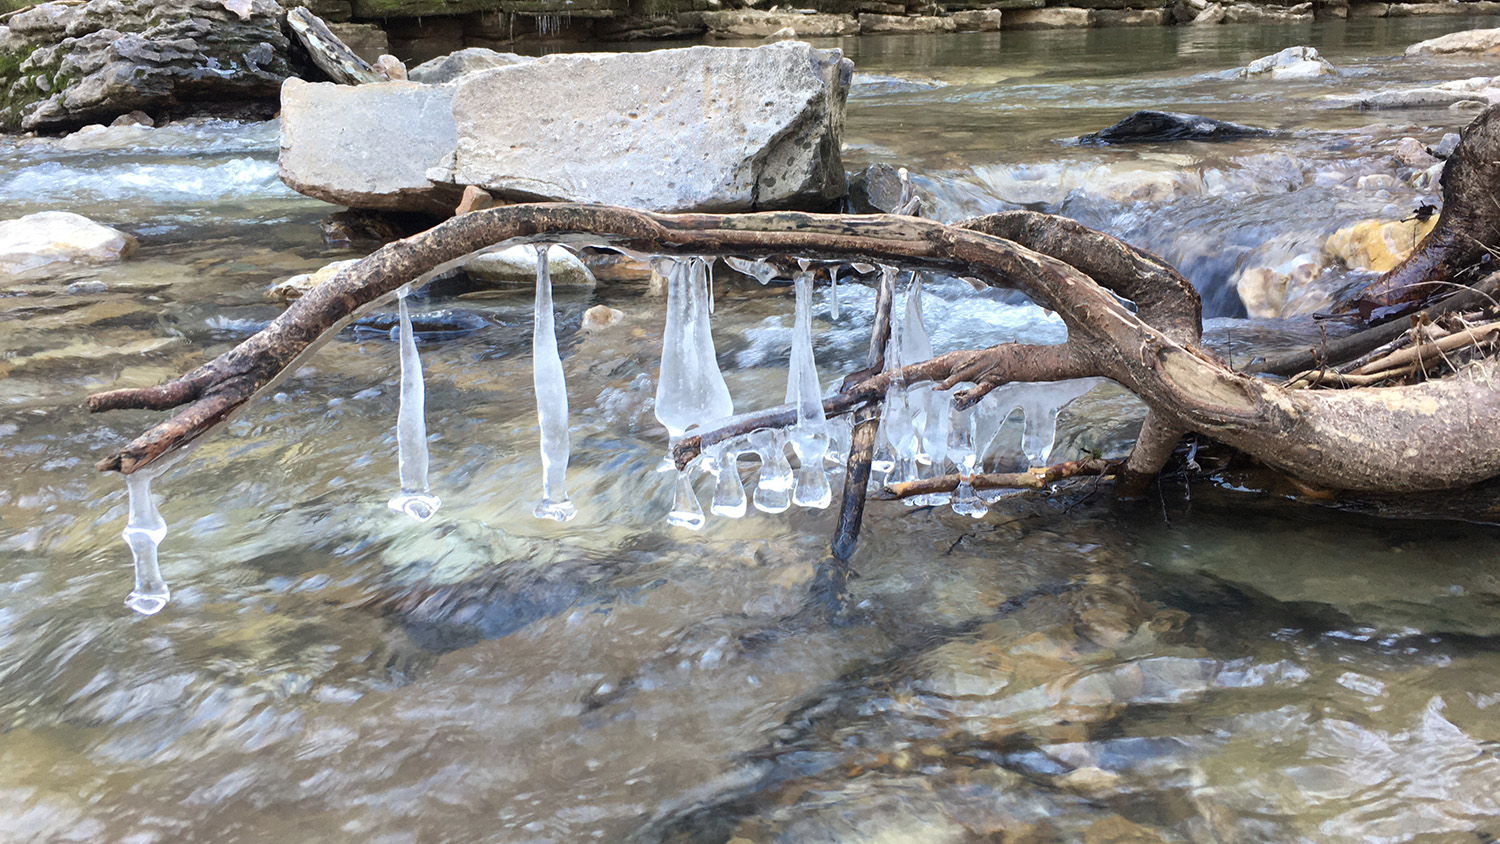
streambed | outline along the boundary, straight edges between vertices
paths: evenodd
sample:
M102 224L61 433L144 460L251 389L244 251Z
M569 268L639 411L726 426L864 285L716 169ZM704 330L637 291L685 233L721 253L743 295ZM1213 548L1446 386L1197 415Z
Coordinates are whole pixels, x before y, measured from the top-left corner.
M1057 495L1002 498L982 520L896 503L871 503L846 617L834 622L807 600L835 515L814 509L709 521L701 533L668 526L671 486L656 470L666 439L652 412L664 314L637 290L557 291L558 329L574 418L568 487L580 515L563 525L531 517L541 484L530 353L531 301L525 291L427 303L482 314L489 328L422 347L437 517L417 525L386 508L396 483L397 346L379 332L339 339L157 483L170 533L159 551L174 603L146 619L120 604L130 585L123 483L90 467L155 418L135 411L88 417L82 397L103 387L152 384L210 357L277 312L264 287L361 250L324 244L317 221L334 208L290 193L275 180L275 126L214 123L0 142L0 190L13 214L63 207L130 230L143 244L131 262L48 280L0 300L0 784L0 841L972 841L1484 841L1500 834L1499 534L1478 506L1463 521L1287 502L1274 493L1168 480L1157 499L1125 506L1084 485ZM1403 217L1434 192L1405 183L1361 189L1358 177L1396 173L1391 150L1404 135L1434 144L1473 113L1443 109L1365 112L1328 106L1322 96L1488 74L1486 60L1397 58L1406 44L1481 21L1366 20L1301 26L872 37L838 42L857 63L846 136L850 169L879 161L909 167L943 220L1019 205L1071 214L1174 260L1204 292L1214 342L1237 356L1264 353L1285 327L1244 319L1230 284L1241 269L1315 250L1331 229L1371 216ZM737 409L781 401L792 334L792 302L724 292L716 303L714 338ZM942 281L927 288L923 311L937 352L981 342L1060 340L1057 320L1015 298ZM1294 132L1289 138L1115 149L1059 145L1139 107L1187 111ZM842 288L839 319L815 302L815 350L824 383L861 366L874 300L868 288ZM1127 445L1138 405L1102 390L1063 412L1060 449L1117 451ZM1323 82L1248 82L1219 75L1290 44L1316 45L1343 75ZM579 333L582 310L602 302L627 313L611 331Z

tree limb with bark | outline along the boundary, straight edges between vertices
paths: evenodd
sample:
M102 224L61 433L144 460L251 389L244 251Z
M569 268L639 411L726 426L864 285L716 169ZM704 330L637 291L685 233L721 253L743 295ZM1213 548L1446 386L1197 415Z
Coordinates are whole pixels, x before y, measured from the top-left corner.
M898 215L824 215L789 212L667 215L607 206L552 203L508 206L465 213L420 234L384 246L301 298L262 331L194 371L155 387L109 391L88 398L91 411L131 408L178 411L99 463L98 469L129 474L160 461L205 436L281 378L356 315L408 284L454 266L478 251L524 243L577 243L674 256L797 257L935 271L1021 291L1062 318L1068 338L1059 345L1006 344L949 353L887 373L880 365L889 331L890 291L879 296L869 367L850 375L823 407L828 415L854 414L855 432L835 550L845 560L858 532L880 404L891 383L933 382L939 390L953 389L957 406L969 406L1002 384L1088 377L1109 378L1138 396L1149 408L1140 435L1122 465L1086 461L1019 482L1036 488L1074 474L1112 474L1123 491L1137 490L1163 468L1184 434L1194 433L1230 446L1314 488L1402 493L1453 488L1500 476L1500 364L1491 352L1497 329L1477 327L1471 313L1461 327L1421 332L1420 326L1492 305L1481 290L1430 307L1409 325L1379 326L1328 346L1238 372L1201 345L1201 301L1190 283L1165 261L1065 218L1023 210L991 215L953 225ZM1443 216L1411 257L1371 285L1354 304L1367 314L1402 307L1476 280L1500 238L1500 108L1490 108L1465 130L1443 177ZM674 457L681 468L714 443L753 430L793 425L796 410L786 406L744 415L678 442ZM1438 378L1421 362L1447 361ZM1282 383L1269 376L1319 373Z

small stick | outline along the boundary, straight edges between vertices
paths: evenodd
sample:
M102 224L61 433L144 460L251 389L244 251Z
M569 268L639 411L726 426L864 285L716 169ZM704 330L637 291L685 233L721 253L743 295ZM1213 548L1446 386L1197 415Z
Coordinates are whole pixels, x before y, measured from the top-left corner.
M1110 461L1097 458L1086 458L1052 466L1011 473L984 473L968 476L974 489L1044 489L1062 480L1077 476L1109 476L1117 474L1123 465L1123 461ZM886 486L876 496L884 501L938 493L951 492L957 489L964 476L953 474L939 477L899 483Z

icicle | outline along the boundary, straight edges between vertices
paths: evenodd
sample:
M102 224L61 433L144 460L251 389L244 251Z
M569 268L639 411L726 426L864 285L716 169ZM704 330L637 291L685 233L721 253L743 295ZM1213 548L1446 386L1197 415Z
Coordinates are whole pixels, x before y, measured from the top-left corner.
M833 266L830 270L831 287L830 318L837 321L840 317L840 307L838 291L838 279L839 267Z
M977 442L974 436L974 419L977 414L977 407L961 411L954 410L950 421L947 453L961 479L958 487L950 499L950 505L954 512L976 518L983 516L989 507L977 494L970 479L975 472L978 459Z
M766 513L781 513L791 506L791 492L794 480L793 470L786 458L784 433L780 431L758 431L751 435L751 442L761 459L761 467L753 497L754 506Z
M1024 414L1022 437L1022 451L1031 466L1046 466L1056 440L1057 418L1063 408L1077 398L1090 391L1098 382L1094 379L1077 379L1065 381L1033 383L1019 390L1015 401Z
M711 316L715 311L714 265L717 261L717 257L710 257L706 259L706 266L708 289L708 311Z
M413 332L408 303L409 287L402 287L398 292L398 338L401 373L397 429L399 477L402 491L388 502L390 509L404 513L421 522L428 520L439 510L441 499L430 493L428 482L428 448L425 424L425 393L424 378Z
M170 592L159 570L157 549L167 532L167 525L154 504L150 491L150 483L163 469L142 469L125 476L129 505L127 522L122 534L131 551L134 562L135 580L134 588L125 601L126 606L143 615L153 615L161 611L169 602Z
M557 346L547 245L538 245L537 250L537 273L533 341L534 388L536 397L543 473L543 496L533 510L535 517L566 521L576 517L577 511L566 493L566 471L570 453L568 400L565 376Z
M788 433L801 465L793 499L800 507L826 508L831 502L831 490L823 466L823 456L827 450L828 434L822 404L822 397L812 345L812 274L805 266L795 279L796 305L786 400L797 407L797 422Z
M716 462L717 483L710 511L716 515L732 518L743 517L747 511L747 497L738 467L738 452L732 443L725 443Z
M760 259L753 261L736 257L726 257L725 261L732 268L741 273L754 278L763 285L767 284L777 276L777 269L765 259Z
M673 506L668 515L667 521L674 526L697 530L704 526L706 519L692 484L689 470L679 471L676 475Z
M914 273L907 298L905 313L900 332L898 364L903 367L930 359L932 355L931 342L923 321L921 302L922 275ZM941 455L942 448L935 448L928 436L928 421L935 407L940 407L946 415L945 403L936 402L931 384L923 383L906 387L906 407L916 440L913 447L913 457L920 463L932 462L931 452L935 450Z
M688 428L733 415L732 398L718 364L709 321L706 265L700 258L673 263L664 274L668 281L667 314L657 389L655 415L667 429L671 440L679 439Z

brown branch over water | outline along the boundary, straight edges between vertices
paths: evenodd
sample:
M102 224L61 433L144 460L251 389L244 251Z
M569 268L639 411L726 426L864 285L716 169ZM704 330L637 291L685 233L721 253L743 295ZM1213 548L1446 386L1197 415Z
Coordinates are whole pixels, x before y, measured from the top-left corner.
M159 387L102 394L91 399L93 409L189 405L98 465L102 469L132 472L204 435L265 388L356 312L430 271L450 266L478 249L521 242L602 242L641 252L677 255L799 256L814 259L882 263L971 277L991 286L1017 288L1060 315L1069 337L1061 346L1006 345L942 356L902 371L908 379L936 381L943 387L968 379L980 385L958 400L971 399L989 384L1098 375L1112 379L1147 402L1152 411L1130 466L1154 473L1181 431L1195 431L1232 446L1313 485L1337 489L1408 491L1456 487L1500 474L1500 390L1493 389L1500 365L1486 359L1442 380L1410 386L1339 391L1290 390L1235 372L1196 345L1196 295L1165 263L1059 218L1017 212L953 227L911 217L821 215L781 212L740 215L662 215L612 207L541 203L483 210L457 217L421 234L385 246L302 298L264 330L194 372ZM842 414L880 397L887 382L874 374L825 404L825 411ZM740 418L742 430L790 423L789 408ZM1047 251L1065 255L1098 274L1094 277ZM1134 298L1140 313L1128 310L1116 294ZM985 231L1006 232L1021 243Z
M1106 476L1118 474L1124 466L1120 461L1111 461L1095 458L1089 458L1063 463L1044 468L1012 473L979 473L968 477L975 490L1004 489L1044 489L1068 478L1082 476ZM933 494L950 493L957 489L964 477L956 473L939 477L898 483L883 487L875 496L883 500L893 500Z

